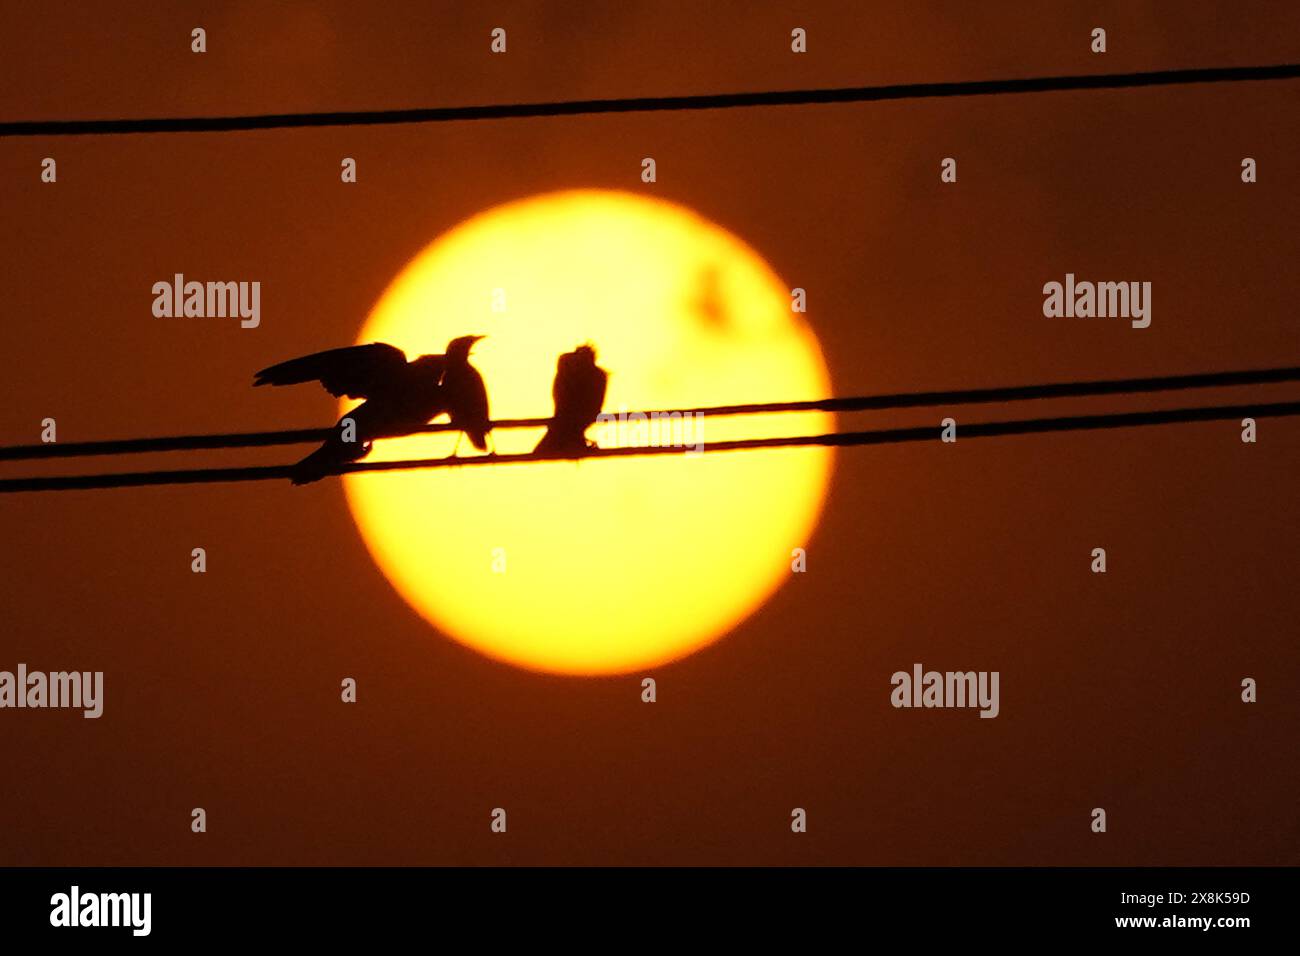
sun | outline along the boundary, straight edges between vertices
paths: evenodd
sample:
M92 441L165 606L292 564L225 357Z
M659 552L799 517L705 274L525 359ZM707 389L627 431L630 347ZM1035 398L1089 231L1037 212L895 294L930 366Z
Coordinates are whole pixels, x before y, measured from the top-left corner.
M720 638L760 606L791 575L794 550L807 547L825 496L834 454L823 447L359 474L344 478L347 500L374 561L406 601L438 630L483 654L527 669L577 675L623 674L678 659ZM488 209L435 240L402 270L365 320L358 342L391 342L411 355L441 352L456 335L483 334L471 358L486 380L493 419L549 416L556 358L588 342L610 374L606 412L824 398L832 392L816 338L791 305L791 290L755 252L730 232L681 206L617 191L579 190L537 196ZM831 431L831 417L820 412L706 419L704 440ZM455 439L441 434L379 443L370 460L447 456ZM588 435L603 446L669 439L637 426L612 423L595 426ZM493 432L497 452L530 452L541 429Z

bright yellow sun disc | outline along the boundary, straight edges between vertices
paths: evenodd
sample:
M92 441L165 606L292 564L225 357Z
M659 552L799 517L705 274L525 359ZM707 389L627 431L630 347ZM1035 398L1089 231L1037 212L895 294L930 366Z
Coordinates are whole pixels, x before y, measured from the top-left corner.
M483 654L527 668L570 674L611 674L639 670L689 654L726 633L761 605L791 573L792 551L807 546L825 495L832 459L829 448L802 448L362 474L344 478L349 505L373 559L404 599L436 628ZM465 334L487 334L470 358L486 380L493 418L548 417L557 356L589 342L610 374L606 412L823 398L832 393L816 338L791 306L791 291L753 250L724 229L679 206L620 192L585 190L544 195L492 208L435 240L399 274L365 321L358 342L389 342L414 355L442 352L450 339ZM801 413L706 419L702 434L640 425L599 424L588 435L603 446L832 431L831 415ZM368 460L446 456L455 437L436 435L380 442ZM498 453L531 451L541 430L499 430L492 434ZM478 454L463 440L459 454Z

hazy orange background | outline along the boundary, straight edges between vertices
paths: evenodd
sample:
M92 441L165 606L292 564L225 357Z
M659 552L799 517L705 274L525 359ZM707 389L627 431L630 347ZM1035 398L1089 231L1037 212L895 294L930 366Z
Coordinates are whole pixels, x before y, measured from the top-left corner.
M1263 421L1257 445L1242 445L1233 423L844 451L805 575L797 576L753 619L707 651L658 672L659 703L641 704L638 679L552 679L490 662L431 632L369 562L335 482L300 490L274 483L0 497L0 668L105 670L105 716L94 722L68 711L0 711L0 864L397 863L1297 864L1296 762L1300 422ZM57 417L61 441L324 424L334 409L323 391L267 396L248 387L254 369L305 351L347 343L392 275L433 237L481 208L538 192L584 185L645 190L692 207L750 242L789 284L804 287L838 395L1288 365L1300 358L1295 306L1300 128L1295 81L1114 92L347 129L0 140L4 341L3 444L36 442L42 417ZM287 9L249 2L84 10L77 4L6 5L0 40L0 116L10 120L387 108L1279 63L1300 60L1300 9L1272 3L760 4L329 4ZM917 661L938 669L1001 670L1001 715L891 709L889 675ZM1042 318L1041 285L1065 275L1153 282L1153 325ZM193 278L261 280L263 324L153 318L150 285L179 271ZM225 462L285 461L283 451L230 453ZM340 157L358 158L359 184L339 184ZM491 27L509 30L509 53L488 55ZM339 703L341 677L358 678L360 703ZM1110 53L1089 53L1091 27L1107 27ZM791 27L808 29L809 54L789 53ZM1239 702L1241 677L1259 680L1259 704ZM488 833L494 806L509 810L509 834ZM958 158L959 183L939 184L943 156ZM58 185L38 182L42 157L58 159ZM1108 548L1109 574L1087 572L1095 546ZM1088 832L1093 806L1108 808L1109 833ZM793 806L808 808L809 833L789 833ZM659 183L639 183L641 157L656 157ZM1240 183L1241 157L1259 160L1259 183ZM192 27L207 28L209 53L188 52ZM193 546L208 549L208 574L189 572ZM193 806L208 809L209 833L189 831ZM925 416L869 416L864 422L931 421ZM127 467L180 466L163 455Z

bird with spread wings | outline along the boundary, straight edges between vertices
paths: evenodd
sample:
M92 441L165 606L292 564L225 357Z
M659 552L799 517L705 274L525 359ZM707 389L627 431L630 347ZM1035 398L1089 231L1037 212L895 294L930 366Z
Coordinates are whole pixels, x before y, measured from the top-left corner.
M481 375L468 362L471 347L483 336L464 336L451 340L444 355L422 355L408 361L403 351L389 344L375 343L327 350L273 365L256 373L254 384L280 386L318 381L333 396L364 400L340 419L333 433L319 448L295 465L291 479L294 484L310 483L335 472L339 466L365 457L376 439L406 434L443 414L481 450L486 450L486 436L491 429L486 390Z

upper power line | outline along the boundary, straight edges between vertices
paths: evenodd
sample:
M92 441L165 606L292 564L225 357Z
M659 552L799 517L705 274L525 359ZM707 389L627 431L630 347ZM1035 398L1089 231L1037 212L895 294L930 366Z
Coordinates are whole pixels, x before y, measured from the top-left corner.
M1291 79L1300 78L1300 63L1263 66L1224 67L992 80L914 83L836 88L595 99L568 101L378 110L287 113L280 114L204 117L14 121L0 122L0 136L44 136L241 131L314 127L365 126L519 118L716 109L769 106L795 106L1080 90L1098 90L1231 82Z

